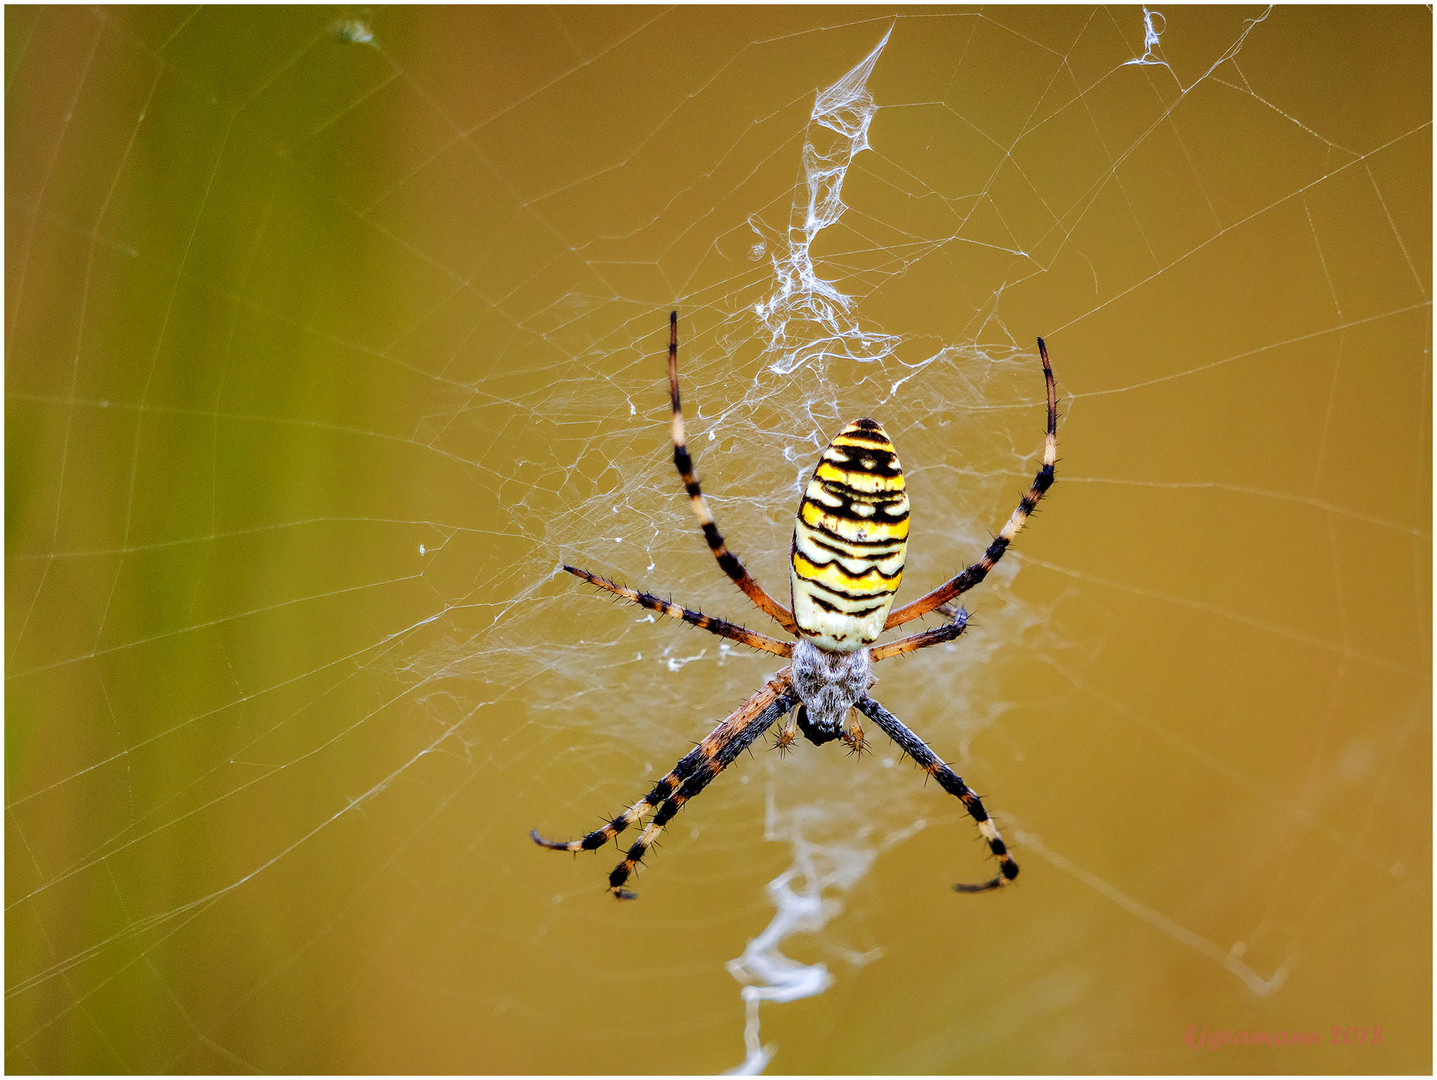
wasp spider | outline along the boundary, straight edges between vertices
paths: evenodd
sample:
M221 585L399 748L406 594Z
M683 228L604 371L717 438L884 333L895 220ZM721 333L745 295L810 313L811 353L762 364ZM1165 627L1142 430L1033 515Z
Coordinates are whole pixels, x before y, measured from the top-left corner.
M729 550L706 503L686 444L677 372L677 311L670 315L668 370L675 463L710 549L725 573L757 606L797 640L779 640L620 585L585 570L567 566L563 569L617 596L734 641L782 657L790 662L694 747L649 793L605 825L580 839L557 843L530 833L537 845L560 851L596 850L652 812L653 816L609 876L609 891L620 900L635 898L626 883L672 817L781 717L785 717L775 746L787 749L800 733L816 746L839 738L856 752L864 746L864 732L853 710L868 717L948 792L962 801L998 862L998 874L984 883L954 885L958 892L978 892L1001 887L1016 878L1019 869L977 795L911 730L868 695L872 664L960 637L967 625L967 612L948 603L979 584L1000 559L1054 480L1057 445L1057 402L1053 375L1042 338L1037 340L1046 385L1047 425L1041 468L1005 526L980 559L931 592L890 611L902 575L909 525L909 505L899 459L883 427L871 418L858 419L839 432L821 456L798 509L790 555L791 612L766 592ZM881 644L872 644L883 632L935 611L949 618L943 625Z

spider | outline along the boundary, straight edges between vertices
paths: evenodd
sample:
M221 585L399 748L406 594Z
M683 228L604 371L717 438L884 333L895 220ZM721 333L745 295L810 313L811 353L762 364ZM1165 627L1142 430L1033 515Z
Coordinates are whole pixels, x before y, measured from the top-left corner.
M1005 552L1054 480L1057 445L1057 403L1054 379L1043 339L1037 341L1046 386L1047 424L1041 468L1008 521L980 559L931 592L890 611L902 575L908 532L909 505L899 458L880 423L863 417L842 428L822 454L799 506L790 553L791 612L763 589L726 545L703 495L686 442L678 379L678 313L670 314L668 373L675 463L708 545L722 570L755 605L797 640L778 640L567 565L563 569L614 595L726 638L790 661L691 750L645 796L603 826L580 839L557 843L530 832L534 843L558 851L596 850L652 812L653 816L609 875L609 892L620 900L636 898L626 885L668 821L782 716L775 747L786 751L800 734L817 746L839 738L855 753L866 745L863 729L853 710L868 717L946 791L962 801L998 862L999 873L986 883L953 885L958 892L980 892L1003 887L1020 871L978 796L912 731L870 696L872 664L960 637L968 624L967 612L948 603L981 583ZM873 646L880 633L935 611L949 618L943 625Z

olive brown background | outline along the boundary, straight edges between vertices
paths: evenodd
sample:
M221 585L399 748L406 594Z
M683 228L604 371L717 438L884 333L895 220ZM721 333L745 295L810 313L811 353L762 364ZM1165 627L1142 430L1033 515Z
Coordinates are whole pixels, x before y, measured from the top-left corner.
M785 8L6 8L6 1066L10 1071L709 1072L764 1063L781 1072L1426 1072L1431 1070L1431 14L1428 8ZM842 422L874 414L893 436L909 476L915 528L901 600L957 571L1001 525L1036 468L1043 420L1034 338L1046 337L1063 397L1059 481L1000 572L967 599L974 625L962 641L882 666L876 694L982 792L1023 866L1015 889L977 897L948 890L993 865L962 810L871 732L872 754L756 748L676 818L625 905L602 891L615 851L572 859L536 850L526 832L574 836L633 800L776 665L600 597L557 569L569 561L763 628L705 551L668 460L662 350L677 306L692 441L721 526L760 579L781 596L798 481ZM843 214L821 230L809 216L808 163L841 157ZM838 83L867 141L811 121L817 94ZM1319 1034L1317 1046L1191 1045L1219 1031ZM841 83L886 38L864 80Z

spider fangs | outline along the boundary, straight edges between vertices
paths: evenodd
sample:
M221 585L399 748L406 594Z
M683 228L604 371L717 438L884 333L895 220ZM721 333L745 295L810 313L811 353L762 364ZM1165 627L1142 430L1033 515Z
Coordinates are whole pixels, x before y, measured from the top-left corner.
M530 833L537 844L557 851L595 850L651 813L652 817L609 876L610 893L623 900L635 896L625 885L669 820L778 719L787 716L775 744L786 749L800 733L817 746L839 738L858 751L865 741L854 710L869 718L947 792L961 800L998 862L999 873L985 883L953 885L958 892L977 892L1001 887L1016 878L1019 869L979 798L918 736L869 695L874 663L958 638L967 627L967 612L948 603L981 583L1012 542L1054 480L1057 445L1057 397L1045 344L1038 339L1047 399L1047 427L1041 464L1028 491L982 557L939 587L896 610L890 610L903 573L910 512L901 467L889 438L878 423L865 417L845 427L825 449L800 502L790 553L791 611L762 589L727 547L704 498L685 440L677 371L677 312L671 314L668 358L674 460L710 550L731 581L797 641L775 639L566 565L563 569L615 595L700 628L790 661L681 759L647 794L600 828L577 840L558 842ZM942 625L875 646L880 634L936 610L950 618Z

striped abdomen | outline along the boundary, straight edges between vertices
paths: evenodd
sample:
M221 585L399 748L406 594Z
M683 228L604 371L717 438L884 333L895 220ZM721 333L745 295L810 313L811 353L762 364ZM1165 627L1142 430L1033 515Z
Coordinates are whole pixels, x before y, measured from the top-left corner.
M865 417L845 426L824 452L807 487L797 517L791 555L792 611L800 632L824 650L849 653L872 642L880 635L902 574L909 524L909 506L899 458L881 425Z

